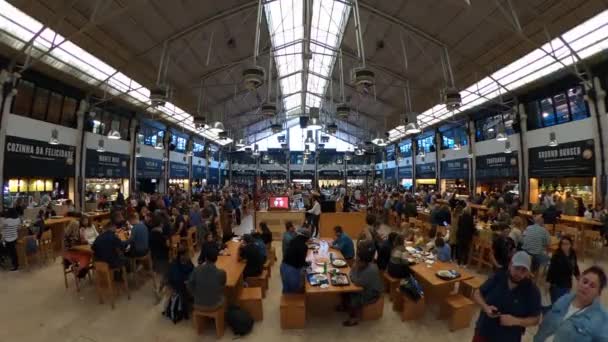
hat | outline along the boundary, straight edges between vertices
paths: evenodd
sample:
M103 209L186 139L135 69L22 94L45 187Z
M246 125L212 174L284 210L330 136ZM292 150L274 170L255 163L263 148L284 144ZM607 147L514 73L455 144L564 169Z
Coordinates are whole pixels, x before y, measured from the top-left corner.
M532 261L530 255L524 251L519 251L514 254L511 260L512 265L514 266L523 267L527 269L529 272L531 269L531 263Z
M300 227L296 229L296 234L302 236L307 237L305 238L310 238L311 234L311 233L307 228L303 227Z

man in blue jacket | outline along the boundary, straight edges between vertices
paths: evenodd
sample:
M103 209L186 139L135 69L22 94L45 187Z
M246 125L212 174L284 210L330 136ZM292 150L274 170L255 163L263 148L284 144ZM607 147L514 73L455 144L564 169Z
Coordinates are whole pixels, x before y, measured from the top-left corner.
M354 245L352 240L347 234L343 232L342 226L336 226L334 229L336 238L332 244L332 247L340 251L343 255L345 259L349 260L354 258Z

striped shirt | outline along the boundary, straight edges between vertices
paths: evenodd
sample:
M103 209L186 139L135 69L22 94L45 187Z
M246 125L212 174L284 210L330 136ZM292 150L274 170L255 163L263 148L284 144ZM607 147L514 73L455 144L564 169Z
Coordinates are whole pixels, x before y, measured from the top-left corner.
M544 227L534 224L535 225L528 226L523 234L523 242L522 249L530 254L535 255L545 254L547 247L550 242L550 235Z
M18 236L18 230L21 225L21 218L4 218L3 222L2 237L4 241L8 242L12 242L17 240Z

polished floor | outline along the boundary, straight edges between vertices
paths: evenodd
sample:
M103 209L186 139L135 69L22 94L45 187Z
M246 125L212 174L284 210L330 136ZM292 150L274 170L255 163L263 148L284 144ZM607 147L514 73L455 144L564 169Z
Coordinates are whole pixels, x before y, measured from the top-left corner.
M184 321L174 324L161 315L162 305L156 305L150 282L132 291L130 301L123 294L117 299L115 310L111 309L109 304L99 304L92 284L85 282L81 292L77 294L72 282L69 289L65 289L59 259L55 263L13 273L0 271L0 342L36 342L40 341L83 342L109 342L126 341L159 342L215 340L214 328L208 324L203 336L197 336L190 321ZM328 312L321 316L308 317L306 329L283 331L279 325L279 305L281 286L277 262L274 267L268 294L264 301L264 320L255 324L253 333L241 339L253 341L315 341L330 340L353 341L428 341L459 342L470 341L473 333L473 328L452 332L448 330L446 322L436 319L436 310L431 308L421 320L413 322L402 322L398 314L392 311L389 300L385 300L384 314L382 320L362 323L358 327L344 328L340 323L346 318L343 313ZM243 233L252 229L252 217L246 217L236 232ZM223 340L231 340L235 337L228 328ZM530 329L523 340L530 342L534 329ZM608 302L605 295L602 301Z

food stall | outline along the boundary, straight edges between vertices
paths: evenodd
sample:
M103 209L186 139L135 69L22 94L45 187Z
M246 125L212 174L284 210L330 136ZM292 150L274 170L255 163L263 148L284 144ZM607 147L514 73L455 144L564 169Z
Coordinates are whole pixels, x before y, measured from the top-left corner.
M193 192L200 191L206 183L206 179L207 177L206 172L206 168L202 164L202 160L198 158L193 158L192 173L192 188ZM197 161L195 164L195 159Z
M392 185L396 185L397 181L397 176L396 172L397 172L396 168L392 167L393 168L386 168L384 171L385 179L385 183L388 184Z
M416 163L416 187L417 191L421 190L423 189L427 191L432 190L436 190L436 165L434 161L430 163Z
M468 195L469 171L469 158L464 158L460 159L456 159L443 161L440 162L440 193L447 193L448 199L452 194L461 195Z
M43 198L56 200L65 199L75 199L75 147L61 144L53 145L46 142L12 136L6 136L4 160L3 200L5 207L10 207L17 199L21 198L24 204L35 206L41 205Z
M179 188L186 191L190 191L189 176L189 166L185 163L181 163L173 161L170 161L169 166L169 188Z
M301 226L305 220L305 211L302 209L296 209L292 208L292 204L293 198L286 196L272 196L264 200L266 202L259 206L266 209L255 211L255 227L259 227L260 222L265 222L268 226L275 240L280 240L285 230L285 225L287 222L291 222L297 227Z
M108 152L99 152L93 149L87 149L86 154L85 181L85 186L87 201L87 206L86 211L97 209L96 201L103 195L111 202L116 200L118 192L121 191L126 199L129 195L130 155Z
M397 171L399 185L400 185L407 189L411 188L413 184L413 179L412 168L411 163L410 165L400 166L398 168L398 173Z
M352 169L347 171L347 186L350 187L362 186L366 184L368 175L370 174L368 171L355 169Z
M560 143L557 147L543 146L529 149L529 174L530 203L534 204L539 202L541 194L546 191L565 197L566 192L571 192L574 197L581 197L586 206L591 204L595 206L596 200L596 184L597 180L595 170L594 142L591 138L586 140L566 143Z
M342 170L319 170L318 173L318 186L321 187L326 186L333 187L344 184L344 178Z
M147 193L154 193L158 191L158 186L160 181L163 177L164 163L160 160L149 158L139 157L136 161L136 190Z
M285 187L287 180L287 172L284 170L260 170L260 178L262 182L262 185L272 185L280 187Z
M478 156L476 158L476 167L475 171L476 183L476 187L475 192L478 194L482 192L501 191L499 192L510 191L517 191L518 187L519 168L518 165L518 151L513 151L511 154L501 153Z
M291 170L290 173L290 179L291 183L293 183L305 185L309 185L313 183L313 181L315 174L314 170Z

